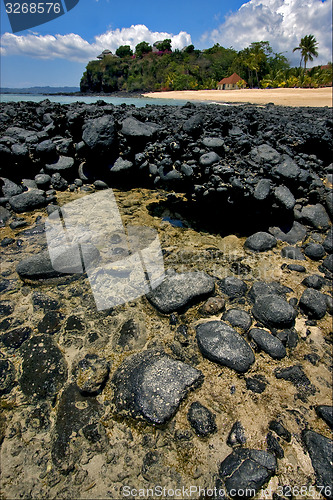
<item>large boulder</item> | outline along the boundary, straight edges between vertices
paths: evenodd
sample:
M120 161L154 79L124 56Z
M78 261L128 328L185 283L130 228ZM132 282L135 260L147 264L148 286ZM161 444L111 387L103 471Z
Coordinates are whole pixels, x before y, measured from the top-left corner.
M116 147L116 136L115 123L113 117L109 115L105 115L101 117L89 120L84 126L82 137L83 141L88 147L91 152L99 157L104 156Z
M122 127L121 131L126 137L135 138L143 138L148 139L153 137L159 129L159 125L151 122L142 122L133 117L127 117L122 123Z
M139 354L135 354L124 361L116 371L111 381L114 397L113 402L117 413L134 418L143 419L152 424L164 424L175 414L181 401L186 397L188 391L200 385L204 378L200 371L180 361L175 360L158 350L148 350Z
M315 228L320 230L320 229L324 230L328 229L330 225L330 221L326 211L322 204L317 204L315 205L308 205L302 208L300 215L302 220L307 224Z
M277 245L277 241L275 237L268 233L264 232L258 232L253 234L247 238L244 245L249 249L253 251L260 251L258 252L269 250Z
M9 203L14 211L17 213L21 213L31 211L38 208L45 206L46 202L45 193L43 190L35 189L30 189L30 190L17 195L13 196L9 199Z
M332 488L333 482L332 456L333 452L333 444L332 440L318 433L311 430L305 430L303 433L303 439L306 447L309 453L316 477L316 482L319 487L324 487L321 492L327 499L331 500L333 497L333 492Z

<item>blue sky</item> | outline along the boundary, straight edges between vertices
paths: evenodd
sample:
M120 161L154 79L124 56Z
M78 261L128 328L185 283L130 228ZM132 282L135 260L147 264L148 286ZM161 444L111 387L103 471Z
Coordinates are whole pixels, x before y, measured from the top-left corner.
M319 56L315 64L325 64L332 59L331 50L331 33L332 29L331 0L251 0L247 2L240 0L169 0L163 4L146 0L121 2L117 0L80 0L77 6L61 17L32 29L13 34L4 8L1 9L1 85L6 87L51 86L77 86L88 61L96 57L105 47L114 51L119 45L129 44L133 47L143 39L150 43L165 38L172 38L172 48L180 48L192 42L199 49L207 48L218 42L225 47L233 47L238 50L243 48L254 41L268 40L275 51L284 53L292 64L299 65L299 54L292 54L292 49L298 44L301 37L307 34L313 34L319 42Z

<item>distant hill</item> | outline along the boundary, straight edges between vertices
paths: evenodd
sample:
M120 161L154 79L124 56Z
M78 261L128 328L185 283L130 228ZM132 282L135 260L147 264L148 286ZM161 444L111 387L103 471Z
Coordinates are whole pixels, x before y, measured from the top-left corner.
M67 87L69 86L61 87L53 87L49 86L41 87L37 87L21 88L8 88L4 87L0 88L0 93L21 94L45 94L66 93L73 93L81 91L79 87Z

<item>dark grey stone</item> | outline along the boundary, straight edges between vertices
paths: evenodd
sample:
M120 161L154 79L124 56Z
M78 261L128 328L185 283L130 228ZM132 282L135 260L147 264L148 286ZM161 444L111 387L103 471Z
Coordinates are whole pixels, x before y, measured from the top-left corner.
M39 399L52 398L60 390L67 379L67 368L65 360L60 350L49 335L36 335L22 344L21 353L23 359L22 364L22 373L19 381L21 388L25 395Z
M322 435L311 430L305 430L302 436L306 447L309 453L316 477L316 482L319 487L325 486L322 492L325 497L330 500L333 498L333 492L332 488L333 482L332 456L333 452L333 444L332 440Z
M58 311L54 311L50 310L52 311L47 311L42 320L38 323L38 327L37 327L39 332L45 334L51 334L51 335L55 333L60 330L62 317L61 315Z
M167 314L181 309L189 305L194 301L198 301L214 292L215 280L205 273L198 271L184 273L167 275L161 284L159 285L146 296L150 303L161 312Z
M290 382L298 389L303 392L310 394L314 394L316 391L315 387L313 386L300 365L291 366L286 368L278 369L274 371L276 378L281 379L281 378Z
M10 315L14 311L14 307L11 302L7 301L1 301L0 304L0 316L6 316Z
M297 314L295 310L283 297L273 294L275 295L263 295L256 298L252 312L256 319L263 323L265 326L279 328L283 328L293 326Z
M316 229L320 229L324 230L328 229L330 225L330 221L326 211L322 204L317 204L315 205L308 205L302 208L301 213L301 217L304 222L309 225Z
M245 282L235 277L230 276L218 281L217 285L221 291L221 292L225 294L231 299L244 296L247 291L247 286Z
M322 264L324 268L325 268L332 273L333 273L333 254L329 254L323 261L323 264Z
M84 358L80 360L74 369L74 374L77 386L80 392L83 393L94 394L100 391L107 379L109 374L109 365L106 361L95 354L87 354Z
M63 191L67 189L68 187L68 182L61 176L59 172L55 172L57 173L52 174L51 179L51 183L54 189L61 191Z
M294 208L296 201L294 196L291 192L286 186L282 185L277 187L274 191L274 195L277 201L281 206L287 210L291 210Z
M325 280L319 275L309 275L311 276L307 276L302 282L303 285L308 288L313 288L317 290L320 290L324 284L325 282Z
M261 394L266 388L268 382L267 381L264 376L258 375L253 377L249 377L245 379L246 381L246 386L248 390L250 390L255 393Z
M266 438L267 446L267 450L272 453L278 458L280 459L284 458L284 451L280 444L279 443L277 438L270 432L268 432Z
M204 406L198 402L192 403L188 412L187 417L191 425L197 434L201 437L206 437L216 432L217 430L215 419L215 415L208 409Z
M43 293L38 292L34 292L32 296L32 301L34 308L34 310L43 309L44 311L51 310L55 310L59 309L60 305L58 301L54 299Z
M269 196L271 187L271 183L269 179L260 179L254 191L254 198L259 201L261 201L265 200Z
M282 162L274 168L274 175L276 175L286 180L286 181L290 180L294 181L297 179L300 174L301 170L300 168L289 156L285 155Z
M115 146L116 140L116 133L114 120L112 116L108 115L104 115L104 116L97 118L89 120L84 126L82 137L83 141L88 147L90 151L98 156L103 156L107 154Z
M219 474L224 483L231 498L250 498L256 495L259 489L268 482L271 477L275 474L277 463L275 456L270 452L245 448L236 448L220 465L219 470Z
M20 347L26 339L27 340L30 336L32 331L31 328L27 327L19 327L7 332L0 336L1 341L6 347L16 349Z
M133 117L127 117L122 123L122 127L121 132L126 136L134 138L145 138L147 139L152 138L156 134L160 127L156 123L148 122L142 122Z
M310 243L305 247L304 252L306 256L313 260L319 260L323 258L326 254L324 247L321 244L317 243Z
M0 245L2 247L6 247L14 243L15 241L15 239L7 237L6 237L1 240Z
M322 244L324 248L327 253L333 253L333 229L331 228L325 238L325 239Z
M14 366L11 361L0 357L0 396L10 393L15 383L15 370Z
M241 309L239 309L233 308L235 309L230 309L223 314L222 319L225 321L229 322L233 327L237 327L241 329L245 332L246 331L250 328L252 322L251 317L247 312Z
M305 260L305 258L300 248L299 247L289 246L285 246L281 251L281 255L282 257L294 260Z
M304 266L297 264L289 264L288 266L287 264L287 269L289 269L291 271L299 272L303 273L306 272L306 268Z
M9 179L7 178L1 177L0 180L0 184L3 196L9 198L16 195L21 194L23 190L22 188L23 187L18 185Z
M203 146L204 146L210 149L217 150L219 150L218 151L222 149L224 145L224 143L223 139L216 137L204 137L202 141Z
M307 234L307 230L305 226L296 221L294 221L292 226L289 230L285 232L285 231L278 227L270 227L269 232L278 240L284 241L292 245L296 244L298 242L303 241Z
M210 360L226 366L240 372L246 372L254 362L255 358L252 350L245 340L231 327L221 321L210 321L201 324L196 327L196 333L199 348L203 355Z
M16 270L19 275L22 279L29 279L33 280L38 279L48 279L62 276L66 274L78 273L82 273L82 262L77 260L77 250L75 246L72 252L68 250L57 257L54 261L54 268L52 262L51 262L48 250L41 252L37 255L33 255L23 260L17 265ZM87 268L98 260L100 255L96 247L89 244L80 245L85 264L85 268ZM61 264L61 272L55 269L60 269Z
M241 446L245 444L246 442L245 430L243 426L240 421L236 421L233 425L227 439L226 444L231 447Z
M73 440L73 435L78 435L79 431L89 425L97 424L102 412L101 406L96 399L90 396L81 395L75 384L70 384L64 391L61 396L57 410L56 420L54 428L54 436L51 454L53 462L57 468L66 473L72 470L82 454L82 448L75 444L75 440Z
M286 350L284 346L280 340L272 335L268 332L262 329L258 328L252 328L249 332L249 336L258 346L261 349L268 354L274 359L283 359L286 355Z
M289 442L291 441L291 434L280 422L276 420L272 420L269 424L269 429L271 429L273 431L280 437L286 441Z
M5 223L11 216L10 212L5 208L6 207L0 206L0 222Z
M184 363L171 358L164 353L157 350L148 350L139 354L135 354L124 361L113 375L111 383L114 393L113 402L117 413L135 418L143 419L153 424L163 424L172 418L176 412L180 403L186 396L189 390L193 389L202 383L204 377L200 371Z
M202 131L203 122L203 118L201 114L199 113L192 116L186 120L183 124L183 128L184 132L193 136L198 136Z
M251 150L250 155L253 161L257 162L260 164L265 163L269 163L273 165L275 165L279 162L281 157L279 153L273 148L267 144L263 144Z
M9 198L9 203L14 211L17 213L20 213L34 210L34 209L42 207L46 205L45 193L43 190L35 189L30 190L22 193Z
M64 156L60 156L56 162L47 164L45 166L46 170L51 173L56 172L60 172L66 175L67 171L71 170L73 168L74 164L74 160L72 157Z
M276 238L270 234L265 232L257 232L247 238L245 242L245 247L253 251L265 251L270 249L276 246L277 242Z
M45 162L51 162L56 161L57 157L56 145L50 140L49 139L43 141L38 144L35 151L36 151L36 156Z
M199 159L199 164L205 167L206 167L218 162L220 160L220 156L217 153L213 152L203 154Z
M133 164L131 161L123 159L122 157L119 157L115 162L110 170L110 173L126 173L126 175L131 168L132 170Z
M327 307L325 298L323 294L316 290L312 288L307 288L303 293L300 299L299 304L303 312L307 314L310 319L320 319L324 317L326 313Z
M315 408L317 415L325 421L332 430L333 428L333 406L325 405L320 405Z
M254 303L257 298L264 295L272 295L276 294L284 297L288 293L292 291L290 288L284 286L277 282L268 283L261 281L256 281L251 288L248 294L250 301Z

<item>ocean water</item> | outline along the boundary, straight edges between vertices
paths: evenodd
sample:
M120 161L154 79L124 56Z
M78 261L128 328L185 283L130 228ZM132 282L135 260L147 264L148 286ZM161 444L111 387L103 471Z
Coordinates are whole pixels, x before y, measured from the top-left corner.
M108 104L119 105L123 104L132 105L139 107L144 107L147 105L170 105L181 106L188 102L187 100L166 99L154 98L144 98L136 97L130 98L124 97L98 96L76 96L64 95L20 94L0 94L0 102L4 103L11 102L40 102L46 99L52 102L63 104L69 104L77 102L83 102L89 104L94 103L99 100L103 100Z

